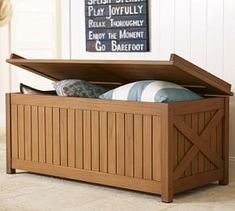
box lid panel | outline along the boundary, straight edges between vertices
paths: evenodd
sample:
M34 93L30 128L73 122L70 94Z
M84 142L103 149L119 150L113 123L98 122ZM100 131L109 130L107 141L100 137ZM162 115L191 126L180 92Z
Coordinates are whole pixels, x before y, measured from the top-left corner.
M149 61L107 60L50 60L26 59L17 55L12 54L10 59L7 60L7 62L24 69L52 80L75 79L81 79L96 83L113 84L122 84L134 81L151 79L158 80L163 80L173 82L197 90L203 94L220 95L232 95L231 89L231 85L217 77L182 58L172 53L170 61Z

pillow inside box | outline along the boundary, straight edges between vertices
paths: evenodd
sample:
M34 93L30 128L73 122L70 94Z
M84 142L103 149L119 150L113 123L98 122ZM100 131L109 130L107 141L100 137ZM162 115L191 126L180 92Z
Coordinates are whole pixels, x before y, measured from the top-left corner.
M127 84L114 89L107 92L99 96L100 99L124 100L134 101L147 102L168 102L187 101L203 99L203 97L192 91L177 84L165 81L153 80L146 80L142 81L139 81Z
M93 98L99 98L99 96L108 91L104 88L100 86L92 84L88 82L83 80L73 79L65 79L67 80L63 80L56 82L53 83L54 87L58 96L76 97Z

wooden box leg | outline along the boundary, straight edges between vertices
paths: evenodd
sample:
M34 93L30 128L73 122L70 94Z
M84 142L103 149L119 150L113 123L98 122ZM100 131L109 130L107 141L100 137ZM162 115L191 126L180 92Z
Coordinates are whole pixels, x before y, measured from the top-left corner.
M16 173L16 169L8 168L7 169L6 173L9 174L15 174Z
M162 164L161 162L162 169L162 180L161 178L162 186L162 195L161 197L163 202L169 203L173 201L173 151L174 153L173 146L173 142L172 144L173 138L173 116L168 106L167 105L164 109L165 111L164 115L162 117Z
M224 101L224 108L225 108L224 112L225 112L223 124L223 148L222 153L223 161L223 179L219 181L219 184L222 185L228 185L229 183L229 97L226 97Z
M161 198L162 202L169 203L171 203L173 200L173 192L171 191L166 191L168 192L163 192L161 196Z
M225 177L221 180L219 180L219 184L222 185L228 185L229 183L229 179L227 175L226 177Z
M12 155L11 138L11 98L10 94L6 94L6 173L9 174L13 174L17 171L16 170L12 168Z

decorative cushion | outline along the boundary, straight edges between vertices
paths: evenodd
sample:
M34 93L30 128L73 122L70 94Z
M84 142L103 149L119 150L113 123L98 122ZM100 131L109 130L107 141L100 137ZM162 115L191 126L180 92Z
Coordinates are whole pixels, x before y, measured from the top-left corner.
M56 90L57 95L61 96L76 97L94 98L98 98L101 94L105 93L107 90L100 86L96 85L94 85L86 81L74 79L69 79L60 81L54 83L54 87Z
M56 94L55 90L48 91L44 91L38 90L36 89L21 83L20 84L20 92L23 94L29 94L44 95L56 95Z
M139 81L127 84L119 87L115 89L109 91L101 95L99 98L103 99L124 100L136 101L149 102L168 102L185 101L202 99L202 97L188 89L185 88L179 85L170 82L162 81L150 80L147 80L143 81Z

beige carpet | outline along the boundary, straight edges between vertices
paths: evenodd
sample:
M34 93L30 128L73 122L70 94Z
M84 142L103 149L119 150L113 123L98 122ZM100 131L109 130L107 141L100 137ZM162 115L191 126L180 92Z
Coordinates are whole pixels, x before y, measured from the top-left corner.
M106 187L94 185L73 181L21 172L14 175L9 175L5 174L5 144L0 143L0 210L19 211L56 211L63 210L68 211L72 210L81 211L91 210L104 211L124 211L128 210L141 211L155 211L159 210L170 211L176 210L183 211L191 211L195 210L206 211L235 211L235 179L232 180L229 186L220 186L215 184L182 194L177 195L173 203L169 204L161 203L159 195L157 196L129 191Z

